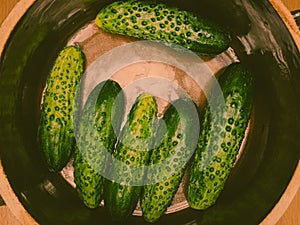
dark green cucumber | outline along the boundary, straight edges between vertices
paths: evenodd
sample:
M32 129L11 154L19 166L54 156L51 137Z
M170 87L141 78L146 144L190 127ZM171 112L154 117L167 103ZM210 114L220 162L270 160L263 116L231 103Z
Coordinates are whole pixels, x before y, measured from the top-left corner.
M154 166L155 169L148 169L146 178L147 184L143 189L141 200L141 206L144 219L148 222L155 222L161 217L170 205L178 189L185 171L187 163L192 155L197 145L199 134L199 130L194 128L199 124L198 112L194 113L196 108L195 104L189 99L178 99L170 105L166 111L158 129L155 143L155 147L151 155L149 166ZM158 166L160 163L162 166Z
M219 81L223 96L216 96L215 103L221 102L221 98L225 103L225 107L220 107L216 110L211 110L209 104L205 109L204 117L201 129L202 131L200 135L199 141L191 167L187 191L187 198L191 208L198 209L205 209L213 205L218 198L234 165L235 161L243 140L250 116L253 102L252 95L253 78L252 74L239 63L234 63L226 68Z
M116 221L124 221L133 213L139 199L145 173L145 169L142 167L148 164L150 155L150 151L153 144L153 139L157 123L157 106L155 98L151 95L144 93L139 96L130 111L126 122L121 132L120 138L113 155L115 159L122 163L120 164L115 164L111 165L110 176L116 178L111 181L107 181L105 199L105 205L112 219ZM135 167L140 170L135 173L129 170Z
M124 111L124 95L120 86L114 80L108 80L102 82L96 86L89 96L82 111L81 118L78 123L78 129L76 126L76 138L77 144L73 166L74 166L74 179L76 186L77 193L87 207L94 208L100 205L101 200L103 200L104 185L106 169L109 159L107 156L112 154L117 138L118 132L120 128Z
M182 11L177 8L168 6L164 4L147 1L128 0L130 1L117 1L101 9L96 18L96 23L99 27L108 32L113 33L136 37L144 39L159 40L184 46L185 47L193 51L211 54L221 53L229 47L230 41L230 37L228 33L223 31L220 27L187 11Z
M39 128L39 141L47 163L50 170L53 171L60 171L67 163L70 159L73 150L75 138L74 139L73 118L73 114L72 110L74 105L74 99L79 82L84 71L84 56L80 49L74 46L67 46L59 54L54 64L47 81L47 86L44 93L41 112L41 116Z

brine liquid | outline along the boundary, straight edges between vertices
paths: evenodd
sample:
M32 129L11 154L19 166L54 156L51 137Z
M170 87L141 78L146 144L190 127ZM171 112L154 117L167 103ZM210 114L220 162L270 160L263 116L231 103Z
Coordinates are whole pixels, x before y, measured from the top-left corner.
M197 82L187 72L182 69L159 60L137 60L136 62L120 67L116 64L123 56L125 61L127 52L121 51L118 56L109 53L130 43L134 43L141 40L119 35L115 35L107 33L100 29L92 22L78 32L69 40L68 45L79 45L85 54L87 71L84 82L84 88L87 89L82 99L83 104L92 88L108 76L102 77L104 73L99 71L97 63L103 63L100 59L105 55L106 63L101 67L107 67L106 72L113 68L117 68L109 74L109 78L117 81L124 90L126 97L126 114L128 113L132 105L138 94L144 91L151 91L156 94L160 117L172 99L173 101L181 95L189 95L200 108L205 105L205 88L209 88L210 78L202 75L204 70L216 77L221 73L224 68L233 62L238 61L233 49L229 48L227 51L213 57L205 55L198 55L203 62L197 75ZM186 173L171 206L168 209L166 213L172 213L189 207L185 197L184 191L187 175ZM68 183L75 188L73 173L73 158L62 171L61 174ZM141 216L142 214L139 204L133 214ZM168 55L162 51L157 53L160 58L164 58L163 54L166 54L165 58L167 59ZM168 81L171 85L164 86L163 81ZM142 48L137 50L137 54L141 53L144 49ZM243 144L238 156L239 157L242 152L244 144ZM156 53L151 53L154 57Z

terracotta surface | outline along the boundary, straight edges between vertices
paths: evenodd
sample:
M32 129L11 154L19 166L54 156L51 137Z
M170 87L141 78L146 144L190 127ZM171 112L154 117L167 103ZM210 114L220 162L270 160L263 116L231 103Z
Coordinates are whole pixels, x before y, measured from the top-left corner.
M275 207L273 211L271 212L272 218L268 217L266 219L263 223L263 225L268 225L266 224L275 225L300 225L300 218L299 214L300 210L300 192L299 188L300 178L300 167L299 165L297 171L292 181L293 185L291 185L287 188L286 195L295 196L291 201L288 197L286 201L281 201L279 205ZM23 223L19 222L13 215L9 209L5 206L0 198L0 214L0 225L23 225ZM19 0L0 0L0 25L14 6ZM300 0L282 0L287 7L290 11L300 9ZM282 217L280 213L284 208L285 212ZM277 216L278 218L276 216L277 211L280 216Z

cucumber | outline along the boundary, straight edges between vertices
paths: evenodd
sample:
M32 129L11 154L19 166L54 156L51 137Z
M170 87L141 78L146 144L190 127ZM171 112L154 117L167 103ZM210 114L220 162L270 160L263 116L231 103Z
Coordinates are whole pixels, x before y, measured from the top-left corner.
M108 32L145 39L155 40L159 40L183 46L193 51L209 54L217 54L222 52L228 48L231 40L230 35L217 25L210 22L205 19L195 15L190 12L180 10L174 7L170 7L164 4L147 1L128 0L130 1L118 1L104 7L98 13L95 21L97 26Z
M46 162L50 171L58 172L67 164L70 159L73 149L75 140L74 136L73 121L73 115L72 111L74 104L74 99L79 82L84 71L84 62L85 64L84 56L80 49L74 46L67 46L59 54L53 66L47 81L47 85L43 97L40 122L38 130L38 137L41 148L46 160Z
M225 109L218 108L218 110L212 111L209 105L205 108L203 121L201 127L201 132L198 144L193 161L191 165L187 190L187 199L191 208L202 210L214 205L223 189L227 179L234 165L235 161L243 140L250 116L253 103L253 75L239 63L233 63L226 68L219 80L219 84L222 90L223 96L215 96L216 104L222 98L225 102Z
M110 175L116 179L107 182L105 188L105 206L109 214L113 221L125 221L133 212L139 200L145 172L144 166L148 164L151 150L153 143L153 138L156 130L157 120L157 104L155 98L151 95L143 92L136 100L130 111L126 122L121 132L120 137L113 155L121 164L114 163L110 167ZM137 167L136 171L132 170Z
M82 111L81 117L76 128L76 138L77 144L73 163L74 171L74 181L76 185L76 190L80 198L87 207L92 208L98 207L103 199L105 175L108 159L107 154L111 155L114 149L124 112L124 95L122 90L118 83L112 80L108 80L102 82L96 86L89 96Z
M155 222L161 217L170 205L178 189L186 169L187 163L192 155L197 145L199 134L199 129L197 129L197 123L199 123L198 113L194 113L196 108L195 104L190 99L184 98L180 98L170 105L164 114L162 121L159 126L155 140L155 146L156 146L151 154L149 165L153 165L155 168L147 171L147 184L143 189L141 200L141 206L144 219L148 222ZM156 178L159 176L163 178L163 179ZM161 179L163 181L156 182ZM167 162L164 166L164 162ZM160 164L161 166L156 166Z

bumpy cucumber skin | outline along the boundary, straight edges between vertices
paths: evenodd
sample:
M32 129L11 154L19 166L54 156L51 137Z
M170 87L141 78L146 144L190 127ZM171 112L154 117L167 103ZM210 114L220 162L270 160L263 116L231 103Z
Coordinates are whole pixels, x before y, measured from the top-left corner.
M72 110L74 105L74 99L77 88L84 70L84 65L85 61L84 56L80 49L74 46L67 46L59 54L54 64L47 81L47 86L43 98L40 123L38 133L39 141L47 163L49 170L56 172L61 170L69 161L73 150L75 138L74 139L73 120Z
M156 130L157 122L157 106L155 98L151 95L143 92L137 99L130 111L126 122L121 132L120 138L113 154L114 158L122 162L123 164L131 166L141 167L148 164L150 156L150 152L153 144L153 138ZM107 181L105 187L105 206L112 220L120 222L121 221L125 221L133 213L139 199L141 191L141 186L136 186L130 185L131 179L141 183L143 181L145 172L143 168L139 174L132 174L124 171L124 167L120 168L116 165L112 165L110 171L111 175L115 177L122 176L122 178L126 180L126 183L120 183L113 180L111 181Z
M96 24L101 28L107 32L131 36L144 39L159 40L184 46L185 47L193 51L209 54L217 54L222 52L228 48L231 40L230 35L218 26L202 18L200 18L187 11L182 11L174 7L169 7L164 4L147 1L142 1L130 0L128 1L117 1L101 9L96 18Z
M104 188L104 183L105 179L102 175L106 172L107 163L109 159L102 153L106 152L112 155L117 138L118 132L120 128L124 111L124 94L119 84L112 80L106 80L97 85L88 98L84 108L82 112L80 121L78 123L78 128L76 137L77 143L73 165L74 169L74 181L76 185L76 190L79 196L87 207L92 208L98 207L103 198Z
M195 149L199 135L199 132L193 127L199 123L199 117L195 118L192 107L196 107L192 101L188 99L183 98L177 100L170 105L164 114L163 121L158 128L155 146L156 146L151 154L149 165L153 165L161 163L166 160L170 160L171 155L175 156L172 161L168 162L166 177L163 181L152 184L146 185L143 189L141 200L141 206L144 219L148 222L156 222L164 213L170 205L179 187L185 171L189 157L191 156ZM164 173L164 171L151 171L151 173L147 173L146 179L155 180L158 174ZM185 160L181 165L177 165L181 160ZM180 115L177 110L178 108L182 109Z
M239 63L233 63L227 67L221 76L219 82L223 95L218 97L224 98L225 102L225 110L214 110L214 116L209 106L205 107L204 117L201 128L201 132L198 144L190 170L187 192L187 199L191 208L202 210L214 205L218 198L223 188L236 160L236 157L241 146L249 120L253 102L252 96L253 78L252 74Z

